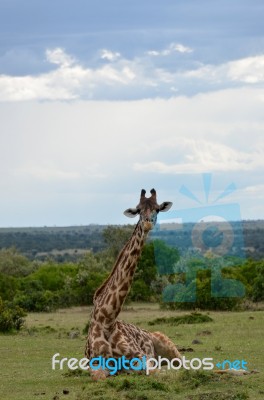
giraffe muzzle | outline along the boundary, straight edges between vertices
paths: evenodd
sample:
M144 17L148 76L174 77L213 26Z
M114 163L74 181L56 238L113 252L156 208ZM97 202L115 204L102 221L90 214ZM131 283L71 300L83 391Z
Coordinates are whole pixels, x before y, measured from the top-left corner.
M152 222L148 221L145 221L143 227L144 225L144 230L145 232L149 232L153 227L153 226Z

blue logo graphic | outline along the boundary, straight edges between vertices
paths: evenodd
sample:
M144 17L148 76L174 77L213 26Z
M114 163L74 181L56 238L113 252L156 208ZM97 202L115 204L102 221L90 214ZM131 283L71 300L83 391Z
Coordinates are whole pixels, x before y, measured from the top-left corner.
M243 232L239 205L235 203L218 204L218 202L235 191L234 182L227 186L225 190L209 203L212 179L212 174L202 174L205 204L191 191L184 185L179 189L179 193L198 203L198 207L170 211L163 215L159 214L158 222L152 234L154 241L155 258L158 269L160 275L184 274L185 278L184 283L180 282L167 285L163 292L163 302L196 302L196 279L198 271L210 269L211 275L211 297L242 297L245 293L244 285L238 280L222 277L222 268L240 264L245 258ZM176 256L175 248L180 250L180 258ZM168 245L171 250L168 254Z

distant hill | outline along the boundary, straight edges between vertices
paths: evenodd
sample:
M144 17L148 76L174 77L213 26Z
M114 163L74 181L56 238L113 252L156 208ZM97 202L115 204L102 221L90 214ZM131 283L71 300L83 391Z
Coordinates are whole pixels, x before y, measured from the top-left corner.
M39 259L43 260L50 256L54 258L58 261L74 260L83 253L91 250L97 252L105 248L102 233L106 226L93 224L86 226L60 227L14 228L0 228L0 248L6 248L14 246L21 252L31 259Z
M0 228L0 248L8 248L14 246L21 252L31 259L38 259L43 260L49 257L53 257L58 261L75 260L85 252L90 251L97 252L103 250L106 246L103 237L103 231L107 225L99 225L93 224L86 226L57 227L21 228ZM194 246L193 240L198 248L199 246L199 240L194 239L194 235L198 233L201 241L207 244L211 242L217 246L217 241L226 240L232 240L232 255L240 255L244 252L245 256L255 259L259 259L264 258L264 220L257 220L254 221L230 222L229 227L220 222L216 228L215 223L207 223L198 227L193 223L187 223L182 226L173 223L160 225L151 232L150 239L163 239L170 245L178 248L182 251Z

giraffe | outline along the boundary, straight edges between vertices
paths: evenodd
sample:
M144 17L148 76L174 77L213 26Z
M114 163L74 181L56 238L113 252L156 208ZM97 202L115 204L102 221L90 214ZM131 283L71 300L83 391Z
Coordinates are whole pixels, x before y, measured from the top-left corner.
M150 191L152 197L146 198L146 191L142 188L140 197L140 201L136 208L130 208L123 212L128 217L134 217L139 214L139 220L135 227L131 237L120 252L109 276L97 290L94 295L93 300L93 308L91 313L90 324L86 343L85 356L89 359L101 356L105 358L118 358L124 356L128 359L146 357L148 358L160 356L170 359L182 357L173 342L166 336L159 332L149 332L136 326L117 319L131 286L137 263L141 253L144 243L149 232L154 226L156 222L158 213L168 211L173 204L170 202L164 202L158 206L155 188ZM104 379L109 375L109 371L101 369L97 370L91 370L91 375L94 380Z

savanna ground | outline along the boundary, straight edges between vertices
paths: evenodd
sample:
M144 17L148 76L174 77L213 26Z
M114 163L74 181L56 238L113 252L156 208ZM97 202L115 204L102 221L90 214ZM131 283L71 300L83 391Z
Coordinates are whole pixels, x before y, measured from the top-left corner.
M197 400L242 400L246 399L259 400L264 399L264 311L224 312L213 312L207 313L214 321L197 324L168 325L163 322L149 326L148 322L160 317L180 316L188 313L183 311L178 312L160 310L157 304L130 304L122 313L120 318L138 325L143 328L154 331L159 330L165 333L181 348L192 348L194 352L181 352L187 359L196 358L212 357L215 363L226 360L245 360L249 370L257 372L242 376L221 375L208 371L169 371L165 369L150 376L130 374L113 377L101 382L93 382L88 373L80 371L72 372L65 366L63 370L52 370L51 363L52 356L57 352L62 357L82 359L84 353L85 339L84 327L89 318L90 308L82 307L62 310L52 313L32 313L27 316L25 328L17 334L0 335L0 396L1 400L63 400L91 400L124 400L184 399ZM192 340L199 340L195 345Z

